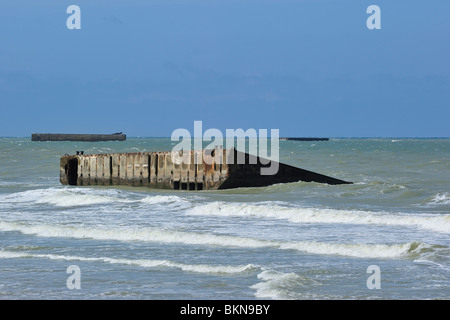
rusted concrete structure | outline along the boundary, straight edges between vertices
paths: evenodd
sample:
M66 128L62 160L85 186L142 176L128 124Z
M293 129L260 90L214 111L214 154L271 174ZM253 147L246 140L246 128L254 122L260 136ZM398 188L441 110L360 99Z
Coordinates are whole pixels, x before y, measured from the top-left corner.
M79 186L100 185L108 186L115 185L121 185L180 190L206 190L225 189L241 187L258 187L281 183L302 181L332 184L346 184L351 183L277 162L278 170L274 175L261 175L261 169L270 166L262 163L269 163L258 157L239 152L234 149L216 149L212 150L192 151L188 152L187 156L190 160L189 164L182 161L178 152L153 152L85 155L66 155L60 158L60 182L65 185L75 185ZM237 159L246 159L241 164Z
M41 133L33 133L31 137L32 141L85 141L89 142L102 141L126 141L126 135L121 133L107 134L63 134Z

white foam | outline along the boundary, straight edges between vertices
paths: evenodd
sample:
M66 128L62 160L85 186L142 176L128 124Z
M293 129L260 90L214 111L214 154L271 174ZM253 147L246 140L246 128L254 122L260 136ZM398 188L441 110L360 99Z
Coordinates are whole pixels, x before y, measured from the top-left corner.
M155 195L153 196L147 196L139 201L143 202L142 203L150 204L169 203L186 203L186 200L183 199L177 196L167 196L159 195Z
M36 189L5 195L0 199L0 203L24 203L49 204L57 206L64 207L88 205L106 203L110 203L118 201L117 194L112 191L105 192L107 191L100 192L92 189L72 188L50 188L46 189Z
M337 243L315 242L308 242L304 241L302 242L298 242L282 244L280 245L280 249L291 249L315 254L347 256L361 258L397 258L406 255L416 248L418 244L417 242L412 242L400 244L347 244Z
M336 255L367 258L394 258L406 255L419 245L416 241L402 244L347 244L327 242L305 241L295 242L263 240L259 239L194 232L186 232L158 229L149 229L111 228L107 229L45 225L23 224L0 221L0 231L18 231L25 234L29 234L44 237L64 237L77 238L81 239L86 238L100 240L129 241L155 242L169 244L201 245L208 246L238 247L245 248L272 248L284 250L294 250L313 254L328 255Z
M6 251L0 250L0 258L39 258L55 260L82 261L102 262L106 263L115 264L133 265L146 268L163 267L178 268L183 271L200 273L227 274L241 273L256 268L255 266L251 264L234 266L228 265L215 265L193 264L186 264L164 260L136 259L137 260L112 258L104 257L88 257L72 256L48 254L35 254L31 253Z
M48 189L38 189L34 190L29 190L10 194L6 194L0 195L0 203L10 203L29 202L33 202L37 200L44 195L45 190L50 190Z
M37 189L14 193L0 196L0 203L6 203L15 204L19 203L26 204L46 204L61 207L85 206L99 204L127 203L131 203L135 202L147 204L165 204L169 203L182 204L188 204L189 202L177 196L155 195L149 195L142 198L141 194L127 192L123 194L118 190L110 189L70 188L48 188L44 189Z
M284 273L272 270L264 270L256 277L261 281L250 287L255 290L255 298L265 299L284 300L295 299L299 298L298 295L294 294L296 288L305 288L305 286L318 285L321 283L313 279L293 273Z
M253 217L271 219L283 219L295 223L320 223L343 224L361 224L370 225L377 224L381 225L408 226L422 228L445 233L450 233L450 215L427 215L413 214L393 213L366 211L316 208L289 207L270 204L256 204L213 202L192 208L185 212L189 215L206 215L236 217Z
M444 193L439 193L437 194L432 198L428 201L428 204L435 205L450 205L450 194L446 192Z
M170 230L137 228L112 228L106 229L62 226L37 224L22 224L10 222L4 222L0 221L0 231L18 231L25 234L30 234L43 237L55 237L86 238L100 240L133 241L170 243L179 243L191 245L229 246L242 247L250 247L254 248L271 246L269 242L263 240L199 233L183 232Z
M81 206L97 204L112 203L116 201L116 199L108 196L91 194L75 193L62 190L62 191L43 196L43 197L35 201L35 203L40 204L49 204L61 207Z

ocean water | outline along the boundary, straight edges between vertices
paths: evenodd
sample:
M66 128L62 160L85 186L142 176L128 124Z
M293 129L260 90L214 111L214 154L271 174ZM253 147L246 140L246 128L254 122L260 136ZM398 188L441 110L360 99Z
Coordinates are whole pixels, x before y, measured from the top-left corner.
M164 151L174 147L169 138L130 138L125 142L33 142L28 138L0 138L0 299L243 299L247 300L260 299L450 299L450 139L334 139L322 142L280 141L280 160L286 163L355 183L337 186L300 182L263 187L215 191L180 191L125 187L85 187L63 186L59 184L59 156L79 150L89 153ZM79 272L71 273L70 265L78 267ZM79 290L67 284L80 284Z

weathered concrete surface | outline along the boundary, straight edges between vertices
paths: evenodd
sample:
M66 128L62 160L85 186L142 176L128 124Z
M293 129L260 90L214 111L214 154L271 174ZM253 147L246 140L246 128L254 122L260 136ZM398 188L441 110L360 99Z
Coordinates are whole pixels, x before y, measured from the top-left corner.
M31 137L32 141L85 141L89 142L102 141L126 141L126 135L121 133L109 134L63 134L41 133L33 133Z
M256 156L256 163L250 163L250 154L238 152L234 149L215 149L211 151L190 151L187 156L191 159L190 164L182 162L178 152L154 152L84 155L66 155L60 158L60 182L65 185L87 186L92 185L122 185L181 190L204 190L225 189L241 187L258 187L281 183L302 181L332 184L345 184L352 183L280 163L279 162L277 174L271 175L261 175L261 169L270 166L261 164L267 162ZM238 159L245 159L245 163L239 163ZM230 161L231 157L235 161Z

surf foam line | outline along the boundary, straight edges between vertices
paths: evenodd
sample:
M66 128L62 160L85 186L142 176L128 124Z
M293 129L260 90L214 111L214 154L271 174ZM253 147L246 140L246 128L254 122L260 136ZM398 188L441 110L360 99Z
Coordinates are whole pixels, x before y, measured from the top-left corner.
M97 262L101 262L113 264L132 265L140 267L148 268L165 267L182 269L180 270L187 272L219 274L233 274L240 273L254 269L258 268L251 264L237 266L225 265L219 266L198 264L198 265L185 264L166 260L158 260L138 259L134 260L128 259L122 259L103 257L89 257L71 256L48 254L37 254L21 252L4 251L0 249L0 258L8 259L15 258L38 258L56 260L76 261Z
M304 290L319 285L321 284L319 282L311 278L294 273L284 273L269 269L263 271L256 276L261 281L249 287L255 290L255 297L261 299L288 300L304 298L297 292L299 288Z
M316 223L339 224L349 224L370 225L405 226L426 229L444 233L450 233L450 215L427 215L395 213L349 210L344 210L320 208L285 207L280 205L266 204L231 203L219 202L212 202L210 203L186 210L187 215L221 216L224 217L252 217L270 219L279 219L286 220L293 223Z
M444 193L439 193L435 195L435 196L428 200L426 204L434 206L445 206L450 205L450 193L446 192Z
M0 204L46 204L58 207L71 207L86 206L100 204L128 203L147 204L187 204L189 202L178 196L156 195L145 195L143 198L141 194L125 192L119 190L115 190L72 188L49 188L47 189L37 189L24 191L0 196Z
M72 227L45 225L35 225L19 223L5 222L0 222L0 231L17 231L25 234L43 237L73 238L82 239L107 240L131 242L135 241L171 244L194 245L227 247L242 248L271 248L285 250L292 250L314 254L327 255L337 255L364 258L396 258L407 255L414 252L417 248L423 244L414 241L402 244L349 244L308 241L291 242L283 241L265 240L235 236L219 235L212 234L155 229L135 229L123 228L107 229Z

